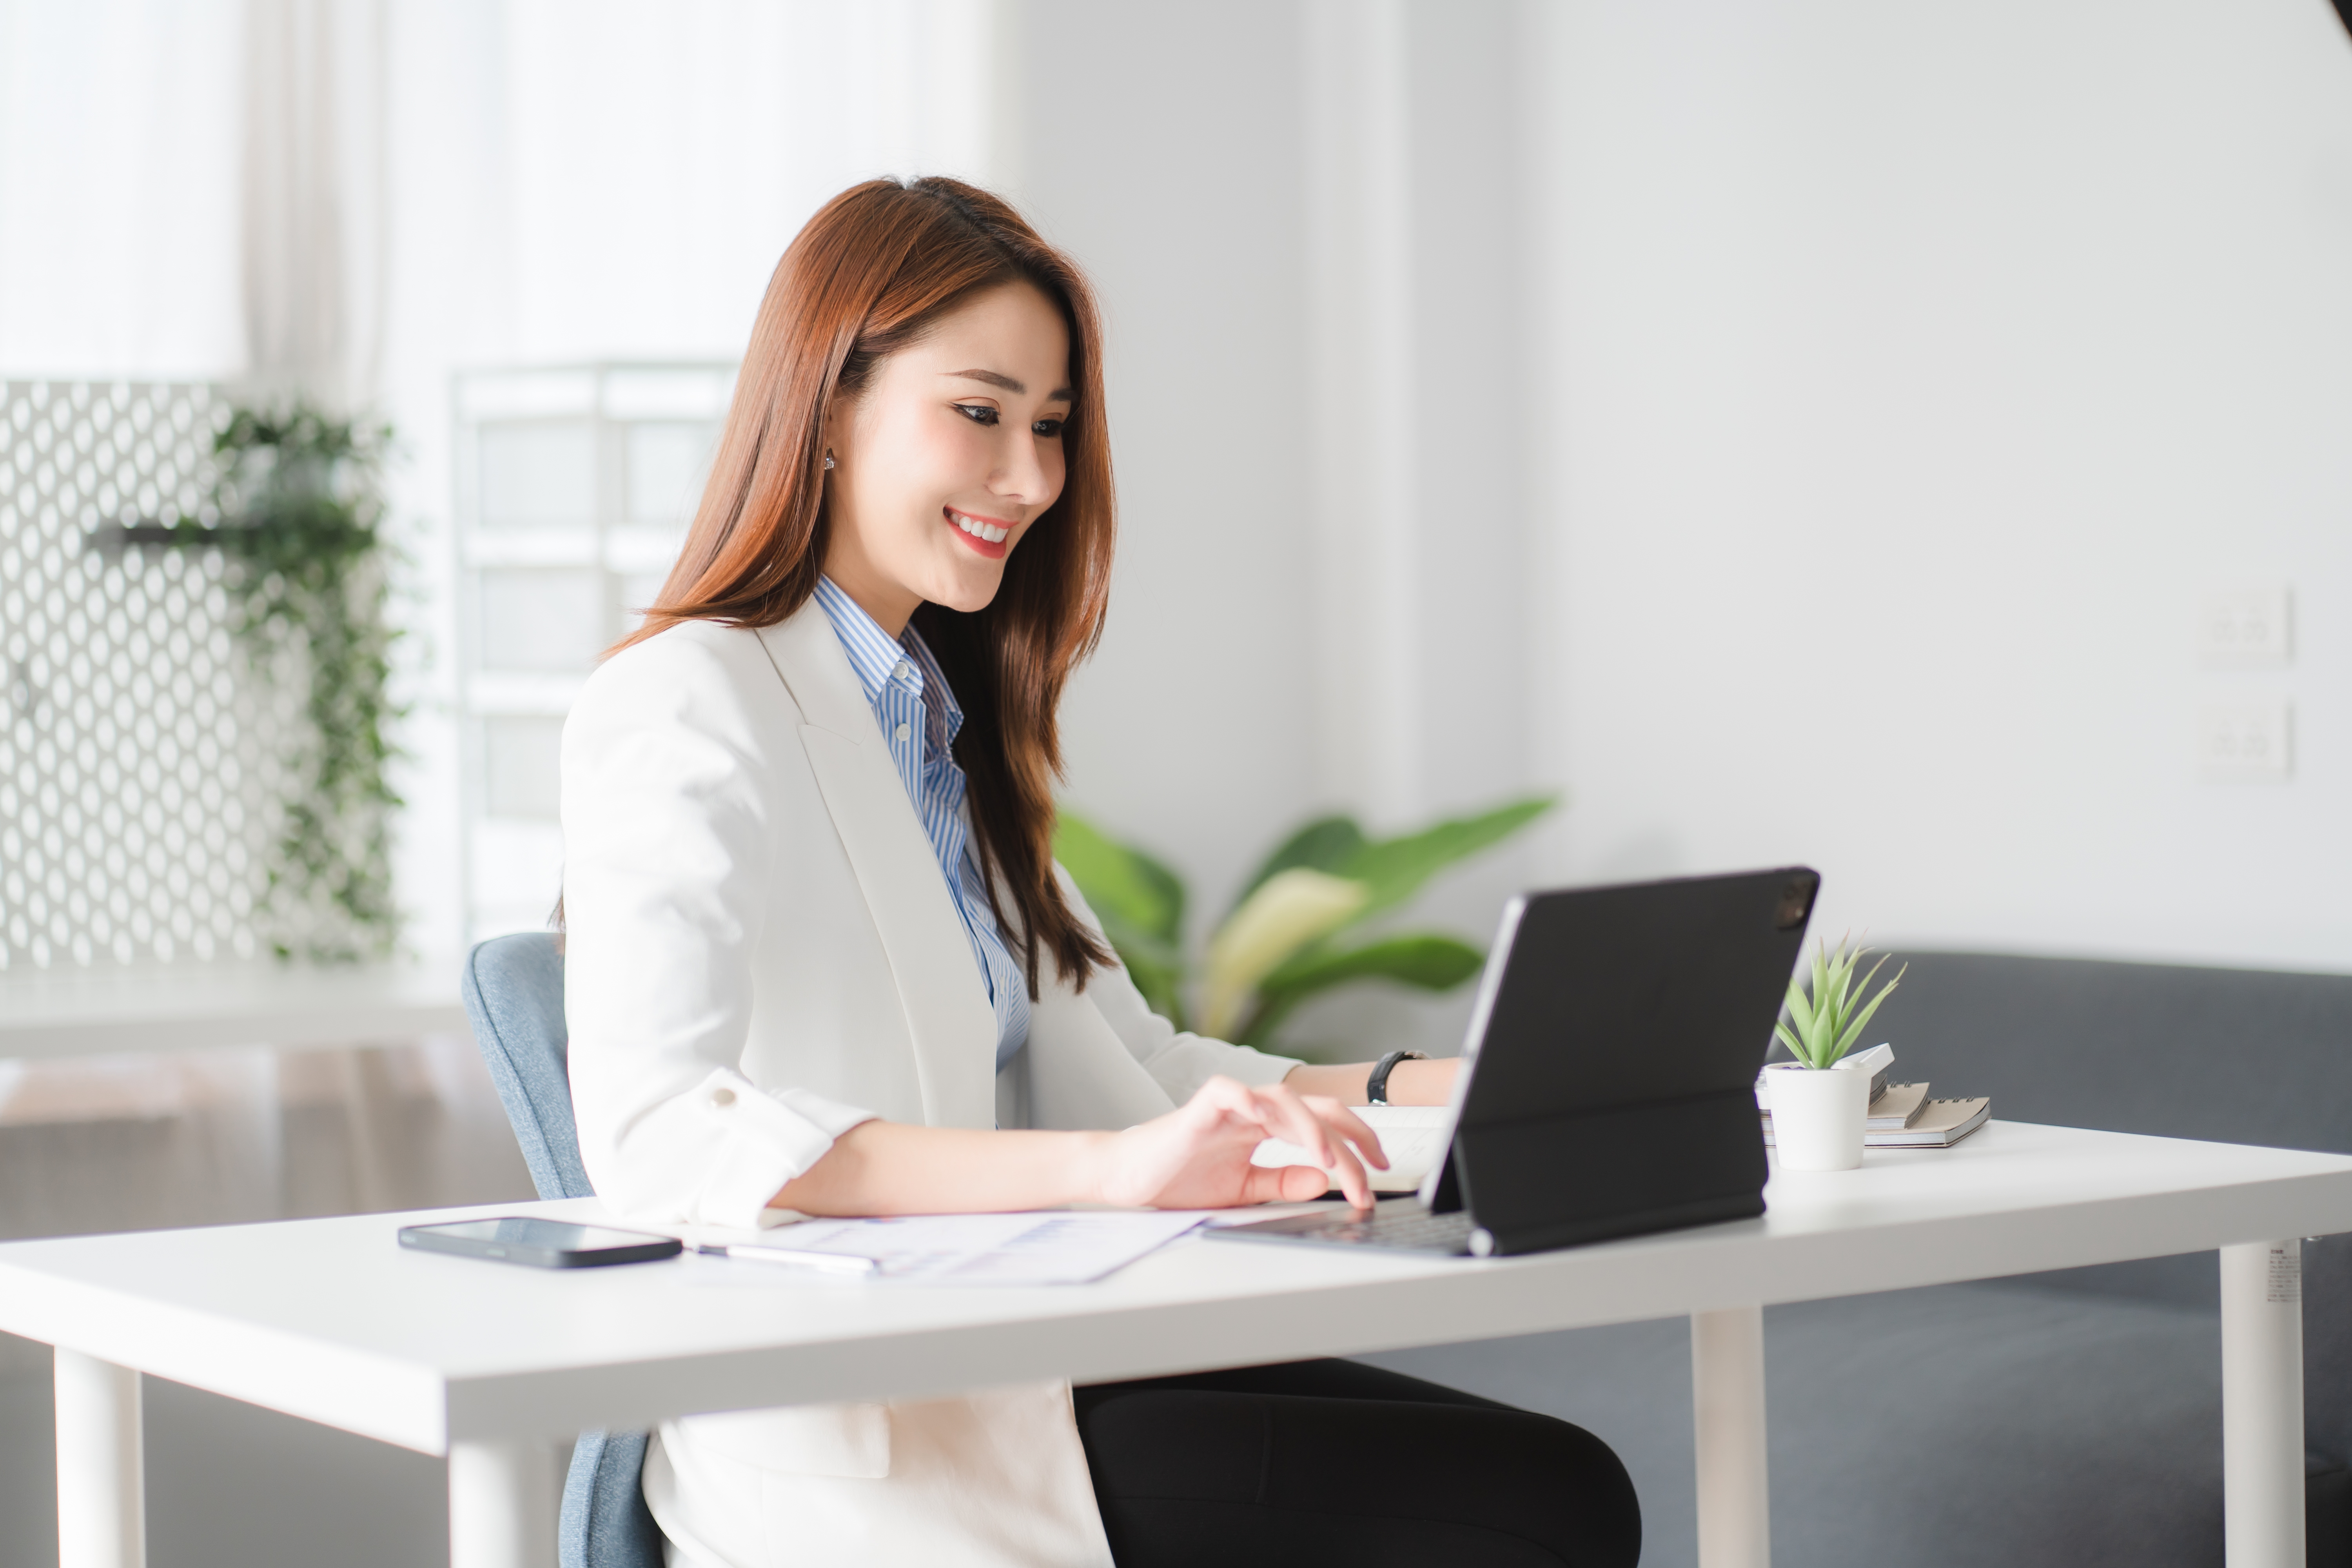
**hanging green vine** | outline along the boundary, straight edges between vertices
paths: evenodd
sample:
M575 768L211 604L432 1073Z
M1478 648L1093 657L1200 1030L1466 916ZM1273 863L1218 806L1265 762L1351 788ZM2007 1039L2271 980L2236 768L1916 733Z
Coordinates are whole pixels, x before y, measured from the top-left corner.
M402 803L387 784L386 765L396 753L383 730L400 712L389 700L390 649L399 635L386 624L388 547L380 531L384 510L380 479L391 429L331 417L305 401L277 407L238 407L213 444L218 472L209 519L183 518L171 527L174 545L218 547L228 561L226 584L236 611L232 629L255 671L299 703L305 721L281 763L285 783L282 822L268 873L267 917L273 948L281 958L348 961L389 955L399 933L390 868L390 816Z

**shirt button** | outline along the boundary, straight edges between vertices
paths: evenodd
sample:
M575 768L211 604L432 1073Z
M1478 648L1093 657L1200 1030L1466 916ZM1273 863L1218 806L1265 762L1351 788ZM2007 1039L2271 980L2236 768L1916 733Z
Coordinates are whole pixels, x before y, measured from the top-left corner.
M907 660L902 660L898 663L893 671L894 677L901 680L907 680L912 673L910 665Z
M711 1091L709 1098L710 1105L722 1109L731 1106L735 1102L736 1095L731 1089L721 1087Z
M909 738L910 732L909 726L906 723L902 722L896 727L895 737L898 742L904 742Z

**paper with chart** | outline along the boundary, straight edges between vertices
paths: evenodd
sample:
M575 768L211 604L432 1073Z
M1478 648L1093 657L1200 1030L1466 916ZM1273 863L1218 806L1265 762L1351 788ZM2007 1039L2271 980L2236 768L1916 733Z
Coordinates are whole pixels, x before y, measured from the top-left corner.
M1052 1211L991 1215L958 1215L858 1219L809 1219L764 1232L761 1241L779 1247L871 1258L880 1264L879 1279L938 1284L1030 1286L1087 1283L1103 1278L1200 1226L1205 1215L1194 1211ZM746 1261L739 1266L747 1269L772 1267Z

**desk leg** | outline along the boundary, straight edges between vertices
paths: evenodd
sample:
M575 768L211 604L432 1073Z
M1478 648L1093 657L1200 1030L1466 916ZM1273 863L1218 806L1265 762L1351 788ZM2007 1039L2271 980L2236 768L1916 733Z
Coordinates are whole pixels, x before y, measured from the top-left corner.
M553 1445L530 1441L453 1443L447 1460L451 1542L450 1568L554 1568L560 1495Z
M1760 1306L1691 1315L1696 1468L1697 1551L1699 1568L1769 1568L1770 1552L1762 1320Z
M2301 1568L2305 1560L2300 1241L2291 1239L2224 1247L2220 1253L2224 1442L2225 1552L2227 1568Z
M60 1568L143 1568L146 1563L141 1375L138 1372L59 1347L54 1352L55 1413Z

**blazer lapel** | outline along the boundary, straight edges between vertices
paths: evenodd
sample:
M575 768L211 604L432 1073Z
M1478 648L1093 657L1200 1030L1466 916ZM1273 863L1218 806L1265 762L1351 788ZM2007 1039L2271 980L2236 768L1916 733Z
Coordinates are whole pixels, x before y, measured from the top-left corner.
M799 731L816 782L863 891L896 980L915 1050L926 1121L935 1126L991 1127L995 1121L995 1019L962 922L955 910L940 866L889 756L864 690L822 609L812 602L786 621L757 633L805 721Z

